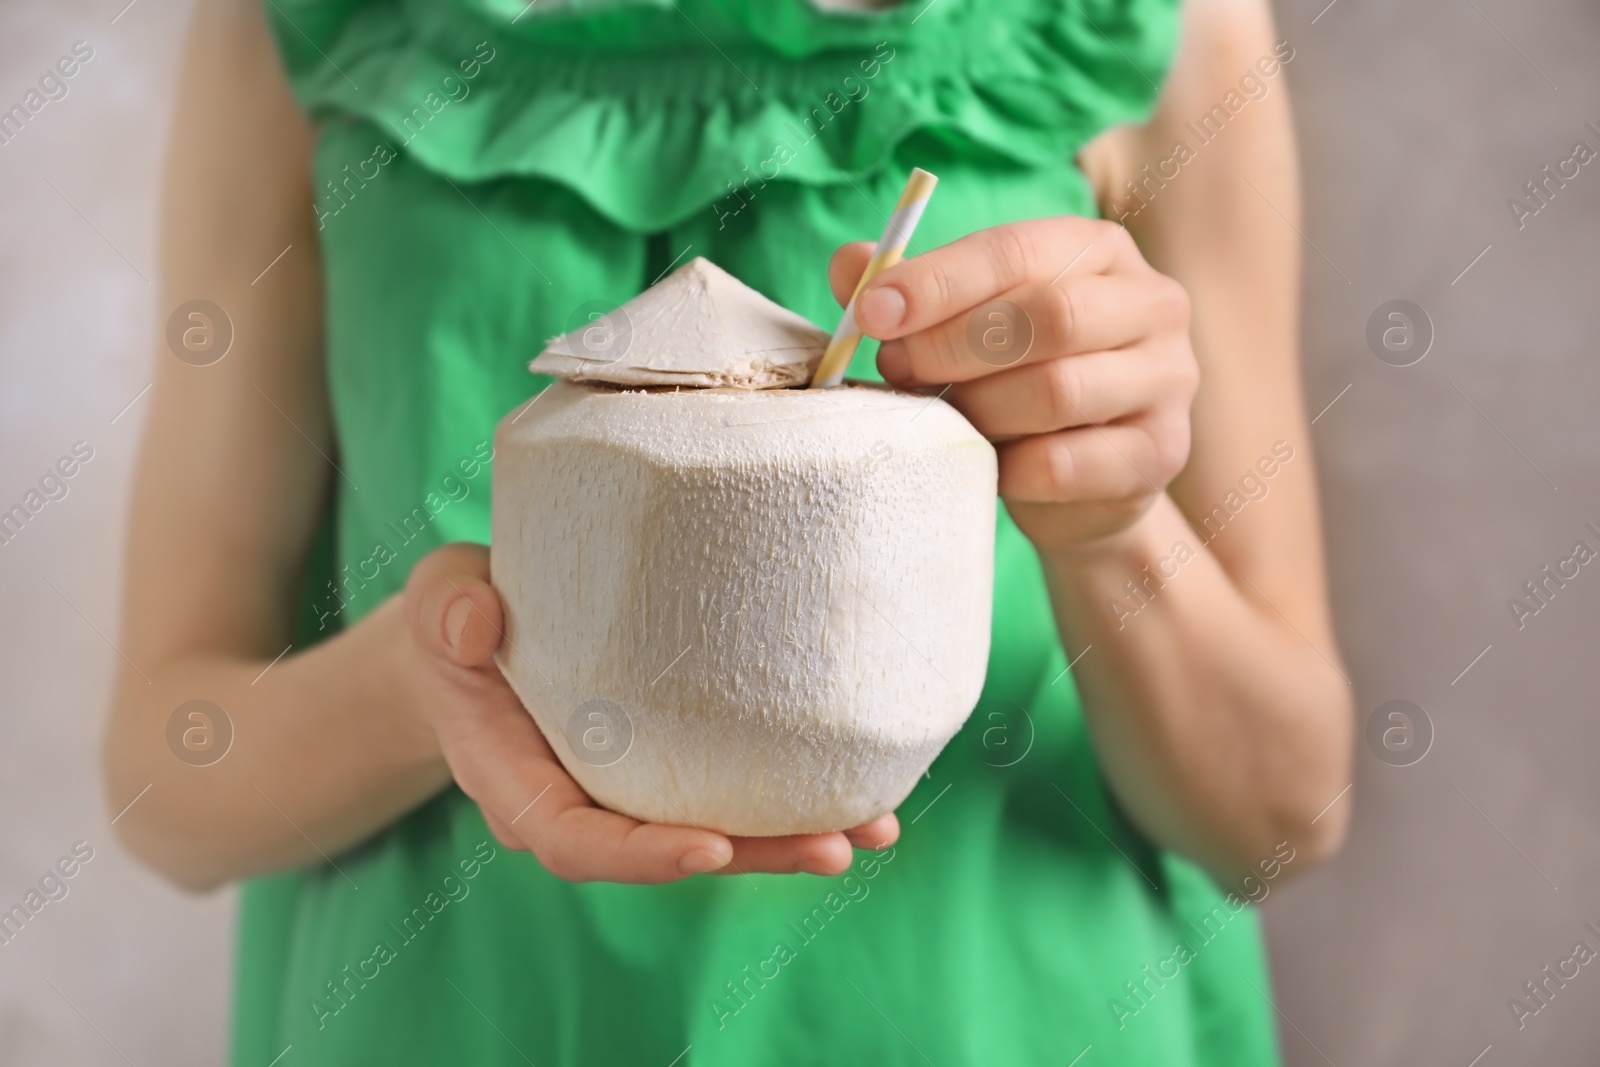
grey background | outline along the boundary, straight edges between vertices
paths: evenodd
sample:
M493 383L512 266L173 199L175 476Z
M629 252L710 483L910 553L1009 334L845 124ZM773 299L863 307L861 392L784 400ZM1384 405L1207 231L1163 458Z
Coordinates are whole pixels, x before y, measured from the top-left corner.
M1589 165L1519 232L1504 202L1581 138L1600 148L1584 121L1600 122L1599 13L1572 0L1523 7L1507 0L1278 2L1281 30L1298 52L1287 73L1299 115L1307 194L1305 353L1310 414L1339 397L1315 423L1339 630L1363 718L1387 699L1415 700L1431 717L1437 738L1420 764L1396 769L1359 748L1349 848L1319 875L1274 890L1267 906L1283 1041L1289 1064L1593 1064L1600 1041L1600 968L1587 967L1519 1032L1506 1001L1582 938L1599 950L1600 845L1587 830L1597 806L1594 637L1600 630L1600 565L1587 568L1519 632L1505 603L1546 565L1568 556L1585 520L1600 522L1600 364L1594 356L1600 313L1591 266L1600 229L1600 163ZM143 402L161 326L154 305L156 180L186 2L99 0L90 5L0 5L0 102L13 103L75 39L89 40L97 56L0 157L0 502L9 507L77 439L95 447L95 458L0 557L0 904L11 905L78 839L91 842L96 857L0 956L0 1063L207 1064L223 1060L228 1011L232 894L186 899L134 865L112 843L94 753L113 665L122 520ZM1429 356L1411 368L1385 366L1365 346L1368 315L1397 297L1421 304L1437 330Z
M1519 1032L1506 1001L1583 941L1600 950L1585 921L1600 921L1600 845L1593 830L1600 797L1594 712L1600 627L1600 566L1587 567L1519 632L1506 602L1544 567L1570 555L1588 519L1600 526L1600 372L1595 260L1600 231L1600 165L1590 164L1519 232L1505 201L1581 139L1600 149L1585 121L1600 123L1600 11L1581 3L1337 1L1278 2L1281 31L1298 49L1291 67L1306 178L1306 236L1338 269L1307 247L1304 347L1310 414L1351 387L1315 424L1337 624L1363 718L1387 699L1411 699L1426 710L1437 732L1432 751L1414 767L1392 768L1359 747L1349 847L1330 867L1267 901L1283 1045L1290 1065L1471 1064L1593 1065L1600 1057L1600 968L1587 967ZM1421 304L1437 328L1432 351L1417 365L1396 369L1375 359L1364 343L1365 321L1377 305L1399 297Z
M8 1066L221 1063L229 1011L233 893L187 898L146 872L114 844L99 779L98 746L116 653L123 512L149 394L117 417L149 381L161 328L156 312L156 184L188 3L142 0L117 17L127 0L103 0L90 4L0 4L0 101L9 108L79 39L95 49L62 99L48 103L0 153L0 499L8 509L79 439L95 449L62 500L48 504L0 554L0 910L10 909L77 840L89 842L95 856L0 954L0 1062Z

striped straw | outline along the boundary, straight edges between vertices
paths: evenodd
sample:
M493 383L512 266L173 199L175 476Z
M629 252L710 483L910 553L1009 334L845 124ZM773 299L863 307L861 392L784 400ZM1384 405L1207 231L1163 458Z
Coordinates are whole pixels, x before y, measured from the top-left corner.
M913 168L892 215L845 309L840 322L812 378L810 388L825 388L839 385L863 336L856 323L856 305L863 288L878 274L901 261L905 249L925 209L938 180L936 176L919 168Z

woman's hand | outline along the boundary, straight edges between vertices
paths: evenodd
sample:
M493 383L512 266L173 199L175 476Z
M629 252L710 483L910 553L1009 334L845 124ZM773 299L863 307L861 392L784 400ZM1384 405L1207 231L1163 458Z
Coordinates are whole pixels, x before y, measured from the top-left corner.
M867 286L857 304L857 321L867 335L883 340L877 364L887 382L905 388L945 386L941 395L998 446L1000 493L1017 524L1043 553L1062 553L1119 534L1142 516L1187 462L1190 438L1189 411L1200 377L1189 339L1189 301L1182 285L1150 268L1126 230L1111 222L1066 216L995 226L907 260L882 273ZM829 273L836 296L846 302L872 252L870 243L844 245L834 257Z
M1206 297L1192 346L1187 288L1151 267L1126 229L1109 222L1064 216L997 226L904 261L873 279L856 304L863 332L882 340L878 368L893 385L938 391L997 446L1000 493L1012 518L1039 550L1057 626L1107 784L1131 819L1152 841L1196 860L1226 885L1250 872L1282 842L1293 843L1305 870L1338 846L1344 816L1321 817L1349 782L1349 692L1334 664L1316 547L1314 488L1307 459L1276 478L1274 504L1229 529L1216 548L1200 527L1276 439L1309 452L1293 364L1293 228L1248 231L1252 245L1217 241L1215 220L1255 219L1251 193L1234 171L1204 198L1173 207L1197 188L1199 171L1166 194L1145 235ZM852 243L834 255L832 287L845 300L871 254L869 245ZM1200 360L1215 370L1215 386L1196 403ZM1139 159L1116 155L1111 174L1136 173ZM1173 113L1193 113L1193 98Z
M660 883L703 872L839 874L853 861L852 847L882 848L896 841L900 827L893 813L844 833L741 839L693 828L645 823L600 808L564 770L538 727L492 661L503 640L504 608L489 581L489 550L479 545L455 544L437 549L416 564L401 602L405 620L397 669L407 673L417 712L434 732L458 786L478 803L492 832L509 848L531 851L549 872L567 880Z

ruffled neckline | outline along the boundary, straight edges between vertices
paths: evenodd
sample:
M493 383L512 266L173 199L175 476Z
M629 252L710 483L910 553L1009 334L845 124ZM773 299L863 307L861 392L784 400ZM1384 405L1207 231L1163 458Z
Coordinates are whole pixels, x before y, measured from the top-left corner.
M824 185L849 181L891 164L902 143L919 134L1016 164L1069 167L1075 151L1103 129L1147 115L1177 39L1177 0L944 0L866 12L825 10L801 0L576 0L554 7L515 0L274 0L270 9L293 84L306 108L321 120L367 119L422 165L460 183L520 176L553 180L573 190L616 224L645 233L666 229L719 200L748 179Z

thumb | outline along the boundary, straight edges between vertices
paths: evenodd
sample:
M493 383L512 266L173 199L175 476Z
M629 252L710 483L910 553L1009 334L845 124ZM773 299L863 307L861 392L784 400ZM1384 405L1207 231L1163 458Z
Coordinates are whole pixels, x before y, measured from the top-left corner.
M421 649L459 666L473 668L487 665L504 639L504 611L499 596L489 582L489 553L486 546L467 543L456 543L440 547L417 561L405 589L406 615Z
M867 241L858 241L845 244L836 250L829 263L829 282L834 296L841 307L847 305L861 276L872 257L874 245Z

